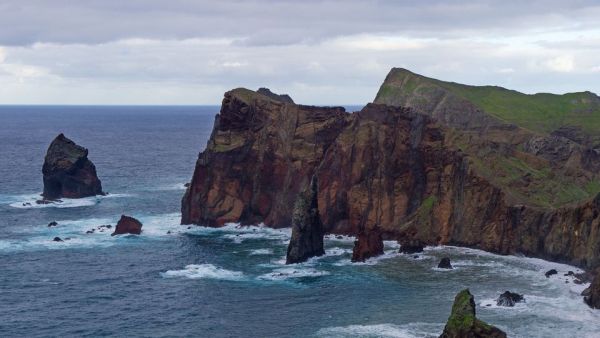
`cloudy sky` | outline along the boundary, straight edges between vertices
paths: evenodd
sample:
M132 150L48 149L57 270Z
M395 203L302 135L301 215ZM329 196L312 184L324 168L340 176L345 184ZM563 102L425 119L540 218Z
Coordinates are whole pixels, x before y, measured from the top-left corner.
M587 90L600 93L600 1L450 1L256 0L252 1L132 0L0 0L0 104L219 104L224 91L232 88L268 86L275 91L289 93L298 102L309 104L362 104L372 100L380 84L391 67L403 67L431 77L477 85L494 84L529 93L544 91L558 93Z

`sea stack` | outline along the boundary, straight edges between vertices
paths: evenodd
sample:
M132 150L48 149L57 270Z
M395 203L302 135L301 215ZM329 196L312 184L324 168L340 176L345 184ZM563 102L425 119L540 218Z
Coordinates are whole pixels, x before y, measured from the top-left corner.
M137 235L141 234L142 228L142 223L138 220L130 216L122 215L115 228L115 231L110 235L112 236L120 234L137 234Z
M354 243L352 258L352 262L363 262L367 259L373 257L381 255L384 253L384 246L383 242L382 235L378 228L374 228L367 231L362 231L358 234L357 239Z
M443 331L439 338L463 338L467 337L480 338L505 338L508 336L503 331L476 318L476 312L474 298L467 288L456 295L451 314Z
M303 262L312 257L323 255L325 253L323 243L324 231L319 214L317 193L318 189L317 176L313 176L309 186L306 190L300 193L295 204L292 219L292 234L287 252L286 260L286 264L291 264Z
M103 194L101 183L97 176L95 166L88 158L88 150L76 144L61 133L53 140L48 149L42 169L44 188L42 196L46 200L53 200L61 198L80 198Z

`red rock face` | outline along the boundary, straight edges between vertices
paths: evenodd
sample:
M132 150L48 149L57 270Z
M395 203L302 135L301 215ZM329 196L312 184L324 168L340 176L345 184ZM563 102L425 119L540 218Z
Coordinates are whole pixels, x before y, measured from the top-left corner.
M142 228L142 223L136 219L128 216L122 215L115 228L115 231L110 235L112 236L120 234L141 234Z
M384 246L383 242L382 235L377 229L373 229L365 232L360 232L357 236L357 240L355 241L353 251L352 258L352 262L363 262L367 259L373 257L381 255L384 253Z
M191 184L182 200L182 223L220 226L226 222L261 223L275 227L289 226L294 202L299 191L307 186L313 173L318 177L318 204L325 232L355 234L378 228L385 239L418 240L428 244L448 244L472 247L504 254L519 253L589 267L600 265L600 197L579 205L557 209L515 205L504 191L479 175L470 167L467 155L449 145L446 130L428 117L404 108L370 104L360 112L349 115L340 108L322 108L302 106L279 102L251 91L239 89L227 93L207 148L199 157Z

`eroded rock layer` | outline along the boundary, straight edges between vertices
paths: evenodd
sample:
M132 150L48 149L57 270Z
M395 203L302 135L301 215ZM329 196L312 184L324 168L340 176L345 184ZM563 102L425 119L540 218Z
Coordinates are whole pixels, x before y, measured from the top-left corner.
M457 132L446 129L428 116L416 113L407 108L370 104L359 112L348 114L341 108L320 108L285 103L245 89L237 89L225 94L222 107L206 150L200 154L192 181L182 201L182 223L220 226L227 222L260 223L275 227L290 226L294 202L298 193L308 185L313 173L319 179L318 202L325 232L356 234L378 227L384 238L429 244L448 244L472 247L504 254L519 253L589 267L600 264L599 197L577 204L558 208L516 203L511 193L473 169L468 153L463 152L449 138Z

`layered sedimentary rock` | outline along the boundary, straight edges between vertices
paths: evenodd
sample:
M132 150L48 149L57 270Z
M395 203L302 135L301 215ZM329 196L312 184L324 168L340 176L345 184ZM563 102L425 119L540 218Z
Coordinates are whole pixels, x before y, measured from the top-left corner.
M79 198L103 194L101 183L97 176L95 166L88 158L88 150L76 144L61 133L53 140L48 149L42 169L44 186L43 197L48 200L57 199L64 197L69 198Z
M248 90L236 89L226 94L207 148L199 157L191 184L182 200L182 223L219 226L227 222L260 223L275 227L290 226L293 205L298 192L307 187L313 174L318 178L318 203L325 232L356 234L378 228L384 238L399 240L403 243L446 244L472 247L503 254L519 253L589 267L600 265L600 196L579 203L558 208L526 204L514 192L480 172L472 156L456 144L456 130L445 127L431 118L407 108L370 104L359 112L348 114L341 108L318 108L285 103Z
M142 230L142 223L138 220L130 216L122 215L115 227L114 232L110 235L112 236L120 234L141 234Z
M294 206L292 221L292 235L288 246L286 258L286 264L291 264L303 262L312 257L319 256L325 254L323 242L324 232L319 213L317 193L318 193L318 183L316 177L312 177L309 187L304 191L300 193Z
M503 331L480 320L476 316L476 311L474 298L467 288L456 295L451 314L443 331L439 338L505 338L508 336Z
M354 246L351 260L354 262L363 262L369 258L378 256L384 254L384 245L382 235L380 231L376 228L366 231L361 231L357 236Z

